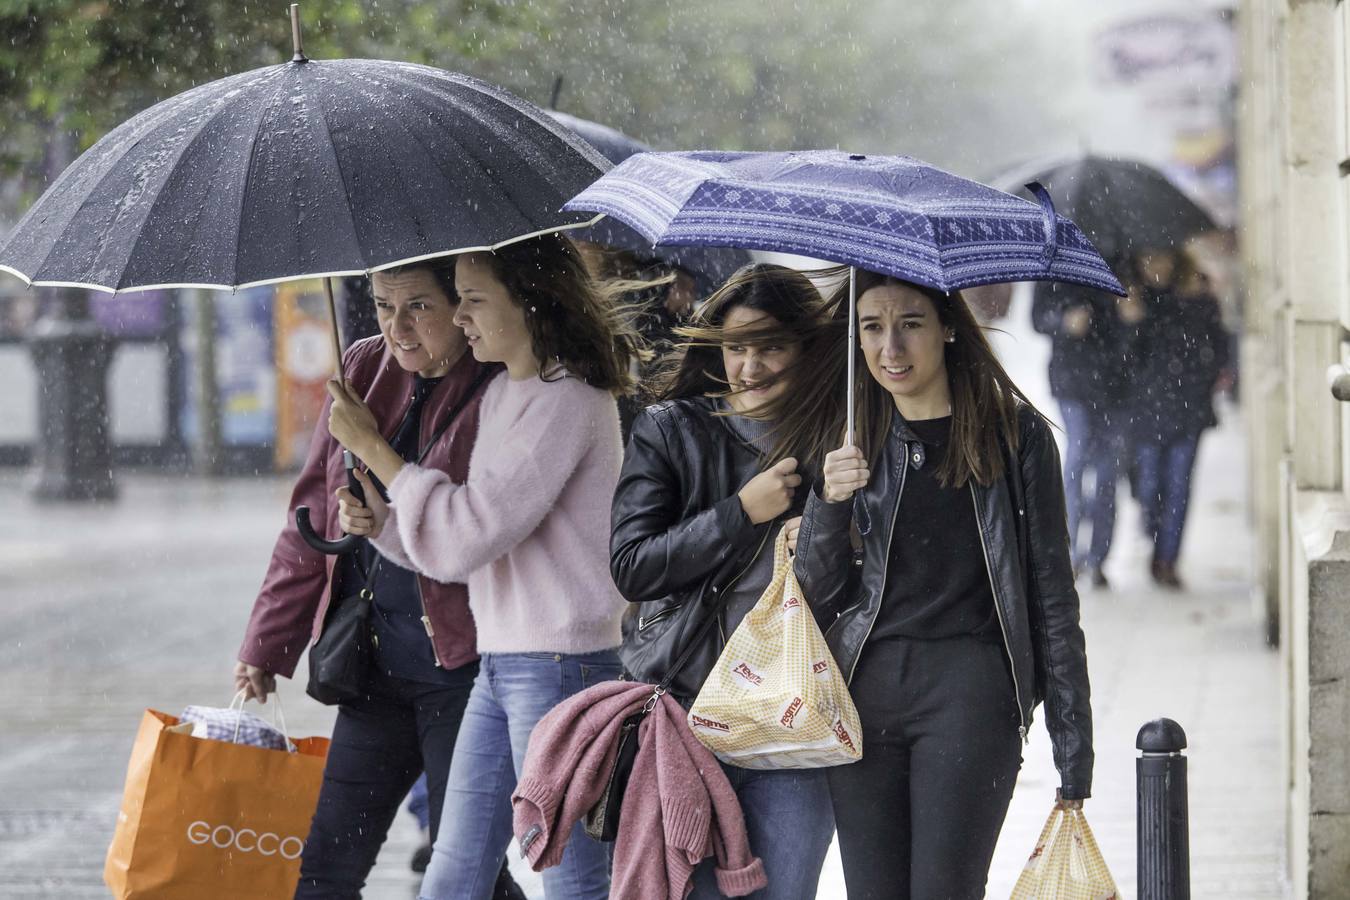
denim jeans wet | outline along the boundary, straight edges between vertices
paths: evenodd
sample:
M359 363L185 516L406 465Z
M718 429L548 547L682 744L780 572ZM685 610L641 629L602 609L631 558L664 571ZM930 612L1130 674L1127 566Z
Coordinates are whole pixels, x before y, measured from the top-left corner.
M513 654L484 654L466 708L452 760L439 833L420 893L422 900L489 900L512 837L511 795L524 762L529 736L536 723L559 702L597 683L618 678L622 669L614 650L582 655L543 653ZM606 846L592 840L577 823L560 865L542 872L546 900L587 900L609 896L608 857Z
M762 860L768 882L767 887L750 895L751 900L812 900L816 897L819 876L834 833L834 818L826 769L784 770L768 771L722 766L736 792L746 824L751 851ZM715 859L709 858L696 868L690 900L711 900L722 897L715 880Z
M1116 488L1125 449L1119 419L1123 417L1118 410L1099 408L1085 402L1061 400L1060 405L1067 438L1063 469L1072 562L1076 567L1101 568L1109 553L1114 533ZM1090 469L1093 475L1093 488L1091 494L1084 493L1084 476ZM1080 529L1085 523L1091 526L1090 542L1085 548Z
M1154 543L1154 562L1175 564L1179 556L1191 490L1191 483L1199 440L1199 435L1187 435L1166 443L1142 443L1136 449L1137 487L1146 531Z

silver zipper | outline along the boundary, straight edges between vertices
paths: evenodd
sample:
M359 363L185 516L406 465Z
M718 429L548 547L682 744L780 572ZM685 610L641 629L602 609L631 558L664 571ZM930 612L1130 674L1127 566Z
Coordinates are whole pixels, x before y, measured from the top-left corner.
M977 528L996 614L1010 666L1019 718L1018 733L1024 745L1029 743L1028 731L1023 714L1020 686L1017 679L1016 668L1000 603L997 588L994 582L989 555L985 540L982 513L973 481L968 481L977 522Z
M422 612L421 620L430 643L435 664L438 668L444 668L435 646L434 637L435 633L427 610L421 586L421 576L414 574L414 582Z
M846 682L850 684L868 640L872 632L884 601L886 581L888 576L890 554L890 545L892 538L909 466L908 461L908 444L906 441L902 456L902 466L899 485L887 534L886 549L883 559L883 572L876 610L871 618L867 631L850 668Z
M649 617L639 617L638 622L637 629L640 634L652 625L667 618L683 607L684 603L680 603L665 607Z

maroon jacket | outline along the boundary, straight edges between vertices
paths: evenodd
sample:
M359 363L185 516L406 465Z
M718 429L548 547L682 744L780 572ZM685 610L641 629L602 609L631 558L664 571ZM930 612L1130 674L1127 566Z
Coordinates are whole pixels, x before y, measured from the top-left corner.
M337 557L323 555L305 544L294 525L293 510L300 505L309 506L314 527L326 538L339 535L337 489L347 484L341 446L328 432L328 411L332 400L326 400L303 468L292 494L287 523L278 537L264 581L250 617L238 659L273 673L292 677L302 653L319 635L328 605ZM383 435L390 436L399 425L411 401L414 376L401 368L386 351L382 338L378 335L353 344L344 355L343 373L369 404ZM418 574L417 581L428 618L436 659L443 668L455 668L477 659L476 635L464 584L435 582ZM421 465L445 471L457 484L465 481L477 431L483 386L478 387L478 396L462 411ZM424 405L420 430L423 447L483 368L467 351Z

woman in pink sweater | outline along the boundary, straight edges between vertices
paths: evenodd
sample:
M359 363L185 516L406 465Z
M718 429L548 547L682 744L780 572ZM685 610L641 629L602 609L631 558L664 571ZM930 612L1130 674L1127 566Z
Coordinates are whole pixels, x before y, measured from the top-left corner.
M458 485L440 472L405 463L378 434L360 400L334 382L330 430L388 486L389 505L367 484L368 507L341 493L341 523L349 533L367 534L386 558L438 581L466 581L482 659L456 745L438 837L421 892L427 900L489 898L511 837L511 797L534 723L566 697L619 674L620 616L626 604L608 578L609 509L622 458L615 395L632 389L631 363L639 354L640 341L587 273L572 243L561 236L545 236L489 253L470 253L458 258L454 284L460 302L455 318L479 362L501 362L506 369L487 386L467 479ZM548 900L608 896L606 850L577 827L561 865L543 873Z

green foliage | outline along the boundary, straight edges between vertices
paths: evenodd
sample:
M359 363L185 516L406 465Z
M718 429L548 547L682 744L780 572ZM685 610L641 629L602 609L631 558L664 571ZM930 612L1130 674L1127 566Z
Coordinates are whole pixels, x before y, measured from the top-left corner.
M406 59L475 74L546 105L556 77L564 79L559 108L610 125L661 147L792 148L840 146L867 152L907 152L956 167L982 168L990 149L980 139L1024 114L1017 104L1030 76L1021 61L1035 41L1029 26L992 21L991 14L1007 8L1000 0L946 0L942 3L869 0L337 0L305 0L305 50L313 58L356 56ZM82 150L115 125L149 105L204 81L291 58L290 31L285 3L253 0L0 0L0 114L8 124L0 138L0 219L33 194L72 151Z

